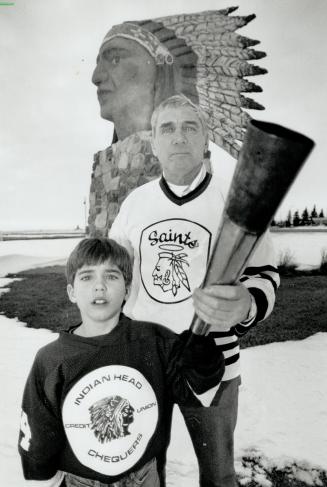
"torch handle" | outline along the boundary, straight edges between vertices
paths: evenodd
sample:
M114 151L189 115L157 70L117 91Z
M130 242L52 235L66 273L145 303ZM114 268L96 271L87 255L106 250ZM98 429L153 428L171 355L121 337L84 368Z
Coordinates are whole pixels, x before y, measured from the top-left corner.
M233 284L238 281L255 246L261 235L248 232L232 222L226 213L224 213L218 236L212 254L204 281L201 287L205 287L214 284ZM195 314L192 321L190 328L193 333L199 335L205 335L209 331L210 325L204 322Z

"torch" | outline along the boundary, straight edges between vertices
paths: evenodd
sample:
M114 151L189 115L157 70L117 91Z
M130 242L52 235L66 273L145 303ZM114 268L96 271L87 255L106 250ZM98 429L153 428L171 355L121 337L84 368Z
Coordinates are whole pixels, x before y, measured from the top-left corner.
M234 284L240 278L248 260L260 238L267 228L281 202L294 180L314 145L313 141L302 134L276 124L251 119L247 128L244 141L229 191L217 237L202 286L206 287L212 284ZM195 335L205 335L209 331L210 325L204 322L194 314L190 329Z

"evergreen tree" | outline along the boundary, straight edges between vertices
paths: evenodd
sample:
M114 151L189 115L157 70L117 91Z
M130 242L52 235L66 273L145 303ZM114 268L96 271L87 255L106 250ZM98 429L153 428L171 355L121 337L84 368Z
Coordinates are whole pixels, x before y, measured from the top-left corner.
M299 214L298 210L296 210L293 217L293 226L299 226L300 222Z
M286 222L285 220L285 225L286 227L290 227L292 224L292 216L291 211L289 211L287 217Z
M301 220L302 218L301 224L304 225L308 225L310 222L309 218L309 214L307 208L305 208L302 214Z
M317 218L318 216L316 208L316 206L315 204L311 212L311 218Z
M324 218L324 213L322 208L319 214L319 218Z

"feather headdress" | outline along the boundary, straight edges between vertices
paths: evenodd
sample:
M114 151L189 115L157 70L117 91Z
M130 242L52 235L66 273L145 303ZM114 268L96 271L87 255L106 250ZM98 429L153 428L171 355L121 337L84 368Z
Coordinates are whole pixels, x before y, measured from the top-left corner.
M267 73L264 69L247 61L263 58L266 53L250 48L260 42L240 35L234 32L255 18L255 15L241 16L229 16L239 7L231 7L226 9L190 14L176 15L143 21L127 22L113 27L105 37L103 44L114 37L125 37L140 43L150 53L161 70L160 75L165 85L167 77L163 74L165 69L173 73L173 93L170 86L169 96L175 93L182 93L202 108L207 115L210 140L224 149L236 159L250 115L242 109L263 109L264 107L241 93L258 92L262 91L261 87L249 81L244 77Z

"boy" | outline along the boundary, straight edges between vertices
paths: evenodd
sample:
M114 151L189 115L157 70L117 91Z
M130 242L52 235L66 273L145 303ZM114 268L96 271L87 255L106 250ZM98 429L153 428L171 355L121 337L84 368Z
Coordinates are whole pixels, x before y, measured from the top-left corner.
M49 480L43 485L60 486L64 473L67 487L93 486L98 487L114 486L118 487L129 486L158 487L168 439L173 402L196 407L202 403L197 396L219 384L224 371L223 355L217 351L213 338L196 337L187 348L183 346L188 338L189 331L179 336L164 327L152 323L133 321L121 314L121 308L128 295L132 277L131 261L126 249L112 240L103 238L83 239L69 257L66 270L68 283L67 290L70 300L79 307L82 323L61 333L59 338L41 349L37 354L24 391L19 447L25 478L42 481Z

